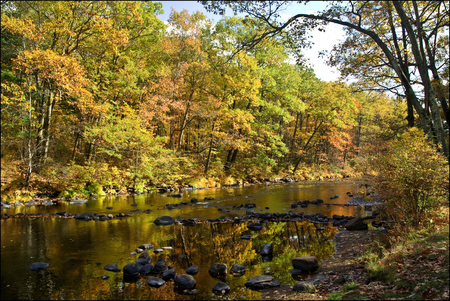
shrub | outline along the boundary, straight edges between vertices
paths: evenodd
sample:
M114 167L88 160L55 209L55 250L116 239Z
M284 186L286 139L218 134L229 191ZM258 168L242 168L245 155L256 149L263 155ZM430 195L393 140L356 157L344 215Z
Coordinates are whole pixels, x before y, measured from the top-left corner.
M377 166L379 170L379 184L382 192L387 200L387 213L400 225L411 225L416 226L427 220L434 209L447 200L448 196L448 163L445 157L436 151L422 131L416 128L412 128L407 132L387 144L387 152L378 158L377 162Z

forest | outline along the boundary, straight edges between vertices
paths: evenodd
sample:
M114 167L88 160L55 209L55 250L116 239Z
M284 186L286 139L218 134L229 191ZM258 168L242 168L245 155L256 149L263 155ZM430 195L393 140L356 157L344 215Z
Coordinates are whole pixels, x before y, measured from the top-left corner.
M421 128L438 151L448 158L448 4L439 1L406 3L369 1L333 5L319 17L298 15L283 24L276 17L285 2L255 3L220 1L203 3L208 10L218 13L228 6L237 12L247 13L247 17L225 16L215 25L200 12L172 11L167 25L158 19L163 7L160 3L146 1L100 2L2 1L1 32L1 137L2 191L7 194L45 193L49 195L71 197L131 188L144 191L159 187L210 187L283 178L310 179L357 176L374 173L373 161L386 150L386 144L412 127ZM328 63L339 68L343 81L325 82L318 79L302 58L301 48L308 45L307 32L324 22L340 24L347 29L347 38L331 52Z

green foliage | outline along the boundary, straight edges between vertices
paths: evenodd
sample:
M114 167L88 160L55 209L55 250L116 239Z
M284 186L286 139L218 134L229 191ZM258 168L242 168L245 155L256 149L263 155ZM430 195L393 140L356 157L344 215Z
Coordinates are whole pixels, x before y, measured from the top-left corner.
M398 222L415 225L423 224L431 216L432 210L436 209L439 205L448 201L448 186L449 182L448 177L449 170L448 163L445 157L436 151L422 131L412 127L412 129L387 144L387 152L381 156L377 161L377 165L379 169L380 185L387 199L387 212Z

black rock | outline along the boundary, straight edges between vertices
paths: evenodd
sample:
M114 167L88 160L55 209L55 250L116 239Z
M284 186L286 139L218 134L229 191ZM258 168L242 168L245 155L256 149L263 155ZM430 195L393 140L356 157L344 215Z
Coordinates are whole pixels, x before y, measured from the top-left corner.
M368 227L367 223L364 223L365 219L362 217L356 217L346 223L344 227L347 228L345 229L351 231L358 230L367 230L368 228Z
M163 260L162 259L157 262L156 263L153 268L152 273L157 274L161 273L167 270L168 268L167 263Z
M151 263L151 258L149 257L147 258L137 258L135 262L135 263L139 264L143 266L147 264Z
M250 240L251 238L251 236L249 235L243 235L239 238L246 240Z
M153 268L153 265L149 264L146 264L142 266L139 272L140 274L147 275L151 273Z
M105 275L101 276L102 281L103 280L105 280L109 279L109 276L108 275Z
M309 292L310 291L314 288L314 285L311 283L307 281L298 281L293 287L293 291L297 292L301 292L305 291Z
M315 256L299 256L301 257L293 258L292 262L294 269L299 269L305 271L310 271L312 272L318 269L319 265L317 260Z
M154 245L150 244L143 244L141 245L137 248L144 250L148 250L154 248Z
M174 223L175 223L175 221L172 217L168 216L163 216L161 217L156 219L154 222L156 225L170 225Z
M181 198L182 196L182 194L180 193L176 194L171 194L167 196L170 197L174 197Z
M150 277L147 282L149 286L158 288L164 285L165 283L166 282L162 279L157 277Z
M114 208L110 206L108 206L107 205L106 209L110 210Z
M185 289L189 290L195 288L196 282L192 275L183 274L181 275L177 275L174 279L174 283L177 287L181 289Z
M259 230L263 229L263 225L260 223L251 223L253 224L249 224L248 227L247 225L248 229L253 230Z
M246 270L245 266L244 266L240 264L235 264L231 267L230 272L233 276L240 276L244 275Z
M272 276L264 275L260 275L250 278L245 284L245 286L254 289L260 289L273 287L277 287L281 285L281 281L275 280Z
M256 207L256 204L252 203L247 203L243 206L248 209Z
M266 243L268 244L265 244L260 252L261 255L271 255L273 252L273 245L270 243Z
M175 278L175 277L177 274L175 268L171 268L171 269L166 270L163 274L162 276L163 280L167 281L171 279Z
M192 198L191 201L193 203L198 203L198 199L196 198Z
M198 272L199 271L197 266L196 265L192 265L194 266L190 266L187 270L186 268L186 273L192 275L196 275Z
M129 263L123 267L123 272L124 276L137 276L139 273L142 267L142 265L135 263Z
M35 271L42 270L46 270L48 268L49 264L50 263L40 262L34 262L36 263L32 263L29 267L31 270Z
M324 203L322 199L317 199L313 201L312 200L311 204L319 205L323 205L323 203Z
M102 264L99 262L94 263L98 266L100 266Z
M108 271L115 272L119 272L121 271L116 264L109 264L105 266L104 269Z
M222 263L217 263L217 262L212 264L209 270L210 275L211 275L214 277L225 276L227 273L227 265Z
M223 295L230 292L230 288L226 283L222 282L218 282L212 289L213 293L217 295Z
M288 272L293 275L297 275L302 274L303 271L299 269L293 269Z

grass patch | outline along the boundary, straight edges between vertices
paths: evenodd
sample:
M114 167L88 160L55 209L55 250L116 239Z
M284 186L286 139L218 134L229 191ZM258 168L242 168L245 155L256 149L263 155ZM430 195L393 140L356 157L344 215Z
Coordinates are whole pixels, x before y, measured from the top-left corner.
M342 296L342 293L340 292L336 292L338 293L331 293L327 298L327 300L341 300Z
M350 283L345 283L343 287L343 291L346 292L347 292L354 289L354 288L358 286L358 283L352 282L348 282Z

